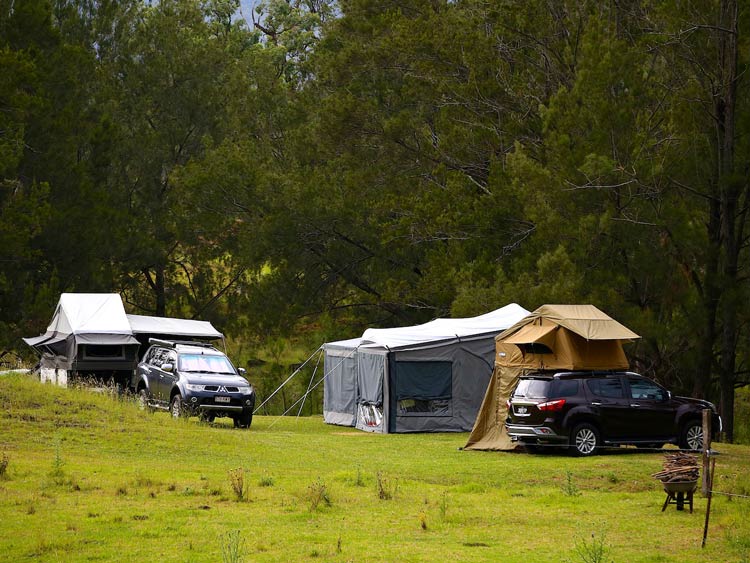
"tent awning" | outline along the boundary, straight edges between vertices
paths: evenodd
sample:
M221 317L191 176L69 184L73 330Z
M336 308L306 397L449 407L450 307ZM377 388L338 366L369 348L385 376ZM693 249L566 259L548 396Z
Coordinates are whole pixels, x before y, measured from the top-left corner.
M58 335L46 333L37 337L23 338L22 339L25 343L32 347L42 344L54 344L65 340L65 336Z
M210 322L206 321L160 317L156 317L128 314L126 315L133 333L138 334L156 334L178 336L216 339L222 338L222 334L214 328Z

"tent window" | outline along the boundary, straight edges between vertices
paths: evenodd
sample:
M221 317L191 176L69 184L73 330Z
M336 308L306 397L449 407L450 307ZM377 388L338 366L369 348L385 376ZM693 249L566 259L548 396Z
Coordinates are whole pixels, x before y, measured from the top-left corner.
M541 343L526 343L522 344L517 344L524 354L552 354L552 350L546 345Z
M84 346L83 355L83 359L125 359L124 347L121 345L95 345L89 344Z
M397 412L399 416L452 416L452 362L426 361L424 362L395 362L395 373Z

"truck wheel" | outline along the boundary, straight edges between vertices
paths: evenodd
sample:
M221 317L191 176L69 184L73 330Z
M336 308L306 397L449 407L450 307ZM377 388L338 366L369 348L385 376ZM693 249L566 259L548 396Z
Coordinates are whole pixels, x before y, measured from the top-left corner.
M253 414L254 413L250 412L246 414L243 414L234 417L234 428L250 428L252 422Z
M181 418L187 418L187 413L181 396L178 392L172 399L170 406L170 410L172 417L176 419Z
M703 431L702 422L695 420L689 420L683 427L681 431L679 443L680 448L695 451L701 450L703 446Z
M599 432L593 425L587 423L583 423L576 426L571 433L570 446L573 453L578 456L589 456L595 454L597 449L601 444Z
M148 393L146 389L144 388L139 390L137 398L137 402L139 409L144 411L153 412L153 408L150 406Z

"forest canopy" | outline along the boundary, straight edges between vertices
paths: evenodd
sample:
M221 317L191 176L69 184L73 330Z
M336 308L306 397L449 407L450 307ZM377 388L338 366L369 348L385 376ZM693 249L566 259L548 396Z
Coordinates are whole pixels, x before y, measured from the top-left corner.
M271 341L309 330L334 339L358 335L363 327L413 324L441 316L472 316L515 301L530 310L544 303L592 303L644 337L628 350L635 369L683 392L718 401L731 441L734 389L750 383L750 312L748 228L750 102L748 91L750 4L744 0L602 2L597 0L261 0L251 5L233 0L0 0L0 350L28 353L19 339L43 331L61 292L120 292L131 312L211 320L228 335Z

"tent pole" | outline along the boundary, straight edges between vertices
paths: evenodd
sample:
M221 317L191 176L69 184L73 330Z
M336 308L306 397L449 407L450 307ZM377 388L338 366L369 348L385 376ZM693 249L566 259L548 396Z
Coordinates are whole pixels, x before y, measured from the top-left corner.
M317 361L310 380L308 386L307 391L303 396L305 399L310 392L312 384L314 380L320 361L322 355L322 351L318 356L318 360ZM303 400L299 410L296 418L298 419L305 404L305 400Z
M296 374L300 372L303 367L309 362L322 347L319 347L316 351L312 353L304 363L298 368L259 406L255 408L253 412L254 414L258 412L270 399L274 397L276 393L282 389Z
M352 356L357 350L355 347L350 353L343 357L341 361L329 371L325 373L321 379L311 387L309 391L292 404L286 411L276 418L269 428L273 427L276 423L295 407L300 401L304 400L304 398L317 388L340 364L346 359Z

